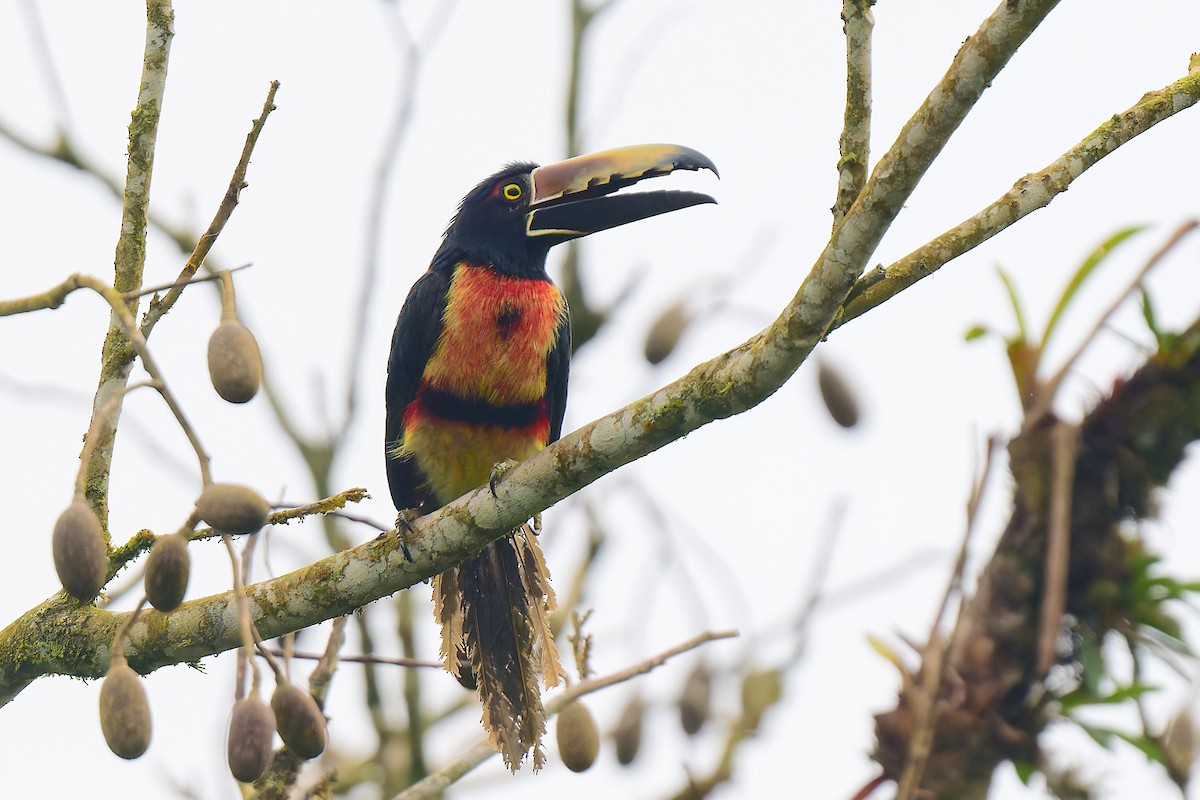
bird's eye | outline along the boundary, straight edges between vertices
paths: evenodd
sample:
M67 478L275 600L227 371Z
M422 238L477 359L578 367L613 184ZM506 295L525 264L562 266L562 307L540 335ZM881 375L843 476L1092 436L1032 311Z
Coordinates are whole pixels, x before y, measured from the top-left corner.
M519 200L523 194L523 188L517 183L507 183L502 189L502 194L505 199L511 201Z

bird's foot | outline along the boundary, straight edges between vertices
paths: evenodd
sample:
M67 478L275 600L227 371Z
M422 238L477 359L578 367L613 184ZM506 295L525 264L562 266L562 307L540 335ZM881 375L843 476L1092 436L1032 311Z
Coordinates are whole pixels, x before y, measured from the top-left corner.
M493 465L490 474L488 484L490 491L494 498L497 498L496 487L499 480L509 471L519 463L511 459L507 459Z
M405 509L398 513L396 521L396 529L400 546L405 559L410 563L414 562L408 543L414 539L416 532L411 523L418 518L419 514L416 509Z

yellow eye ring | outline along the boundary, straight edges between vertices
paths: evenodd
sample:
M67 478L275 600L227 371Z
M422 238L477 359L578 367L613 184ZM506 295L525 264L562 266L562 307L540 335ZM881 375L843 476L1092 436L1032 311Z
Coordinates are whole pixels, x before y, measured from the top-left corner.
M516 183L509 183L502 188L502 195L506 200L513 201L520 199L523 193L522 187Z

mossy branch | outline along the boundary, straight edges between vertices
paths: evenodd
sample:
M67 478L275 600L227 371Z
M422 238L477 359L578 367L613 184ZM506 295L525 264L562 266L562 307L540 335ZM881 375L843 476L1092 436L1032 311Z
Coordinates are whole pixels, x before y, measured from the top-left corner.
M1046 206L1058 195L1067 190L1073 181L1106 156L1159 123L1196 104L1200 99L1200 69L1158 90L1146 94L1132 107L1112 117L1042 170L1022 177L1003 195L984 209L890 265L877 268L859 280L835 323L837 327L880 305L946 264L988 240L1030 213Z
M1046 662L1039 664L1039 615L1049 579L1045 555L1061 499L1052 484L1066 476L1072 480L1066 502L1070 510L1066 571L1059 569L1062 611L1099 642L1109 630L1127 632L1138 627L1137 606L1119 587L1129 586L1133 563L1145 557L1139 542L1122 535L1122 524L1155 514L1154 492L1168 481L1190 444L1200 438L1200 318L1188 330L1151 357L1134 375L1118 383L1079 425L1073 470L1053 469L1064 450L1059 441L1063 424L1048 413L1039 414L1009 445L1014 492L1012 517L948 644L948 664L931 696L917 696L919 681L906 681L896 708L877 717L877 747L874 757L893 780L905 772L917 711L925 703L936 702L938 722L916 797L952 800L985 796L994 768L1006 760L1036 761L1038 738L1052 716L1046 705L1054 695L1039 688L1047 673Z
M174 32L174 14L170 0L147 0L147 29L140 88L129 128L128 163L122 206L120 235L116 246L113 288L118 293L137 292L141 286L145 262L151 181L158 127L164 96L170 45ZM88 464L84 465L86 476L85 495L103 524L107 525L109 475L123 392L136 351L114 312L102 350L100 378L93 405L93 417L115 400L107 422L99 428L99 437ZM127 300L129 313L136 311L137 303Z
M484 545L595 480L715 420L742 413L771 395L792 375L827 330L855 278L920 177L974 102L1055 2L1028 0L1013 12L1002 6L961 49L951 68L880 163L797 294L769 328L742 345L694 368L689 375L568 435L502 476L495 496L486 488L478 489L416 522L410 548L414 560L405 560L394 534L351 548L292 573L248 587L252 617L263 638L270 638L332 618L402 589L475 555ZM53 598L0 632L0 702L6 702L31 680L45 674L99 675L107 663L107 639L122 616ZM189 602L168 616L150 612L134 627L129 638L129 663L143 672L168 664L190 661L239 646L234 597L228 592ZM34 623L47 644L28 649ZM54 632L72 636L68 653Z
M865 184L868 172L872 97L871 86L871 48L874 20L871 7L876 0L844 0L842 14L846 45L847 76L843 131L839 140L838 185L837 199L832 210L835 226L842 220Z

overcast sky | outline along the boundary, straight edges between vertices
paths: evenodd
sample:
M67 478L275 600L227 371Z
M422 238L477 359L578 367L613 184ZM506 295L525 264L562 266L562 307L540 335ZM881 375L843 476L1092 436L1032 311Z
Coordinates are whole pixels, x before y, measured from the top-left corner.
M866 638L924 637L961 537L965 504L986 436L1013 434L1020 412L999 339L964 343L972 324L1011 332L1014 324L995 267L1010 272L1039 330L1073 267L1120 226L1151 226L1116 255L1072 310L1048 359L1063 358L1135 271L1182 220L1198 215L1200 111L1186 110L1103 161L1051 205L835 335L819 350L860 389L866 422L847 435L820 408L810 363L758 410L704 429L586 490L613 529L594 594L597 671L614 670L709 628L739 627L743 641L710 646L708 657L729 664L752 651L771 663L787 654L777 643L811 586L813 560L830 534L837 537L824 585L832 600L813 621L806 658L788 674L787 697L743 755L731 797L847 797L871 777L872 716L894 700L898 676ZM426 267L458 199L482 177L515 158L549 162L564 156L562 120L569 23L565 3L459 1L443 21L443 4L414 0L399 5L423 49L413 120L386 195L380 274L363 342L350 342L371 182L407 67L397 56L394 3L179 2L153 185L154 206L166 218L199 230L212 216L271 79L282 83L238 208L214 252L222 265L254 263L237 277L240 304L293 411L313 432L339 413L347 347L363 348L363 416L336 471L338 487L367 486L375 496L361 511L381 521L392 517L381 460L382 394L390 329L408 287ZM574 366L566 430L637 398L761 329L792 295L828 237L845 86L839 2L624 0L598 21L584 61L583 149L662 141L694 146L717 162L722 177L681 175L670 184L713 193L719 202L596 236L586 244L588 286L603 303L637 278L636 292ZM1003 72L921 183L870 264L890 262L975 212L1143 95L1184 76L1200 25L1196 0L1062 2ZM0 585L0 620L11 620L58 589L48 546L53 521L69 500L108 313L97 298L76 294L59 310L0 320L0 505L6 510L9 569ZM175 781L210 799L236 796L221 762L233 658L206 659L208 677L182 666L160 670L146 681L157 726L150 752L130 765L106 751L95 715L97 685L61 678L38 680L0 713L0 761L9 797L164 796ZM110 277L120 207L98 183L0 142L0 297L40 292L75 271ZM69 129L87 156L120 177L145 32L140 5L61 1L37 4L67 105ZM298 503L313 499L303 468L279 437L264 399L230 408L208 386L203 347L220 311L212 291L191 290L156 331L151 344L214 457L213 474ZM882 0L876 10L873 157L882 153L995 1ZM172 531L186 515L200 486L191 453L157 397L143 391L128 398L112 481L112 529ZM541 776L507 779L495 759L463 783L495 794L659 797L712 763L716 737L683 744L669 716L658 715L637 768L618 771L610 754L584 779L553 763ZM0 119L46 143L61 112L35 47L25 2L0 1ZM1059 410L1077 415L1138 362L1149 336L1134 307L1120 313L1068 382ZM1200 474L1192 465L1177 472L1149 538L1185 577L1200 563ZM1057 739L1118 797L1170 796L1167 780L1129 749L1109 758L1074 734ZM1200 297L1200 241L1193 237L1149 281L1165 327L1194 320ZM706 312L658 369L641 360L642 337L659 310L686 293ZM352 667L339 672L330 701L334 747L367 748L371 741ZM548 555L556 576L569 576L586 528L569 502L546 514ZM272 540L276 572L324 554L317 526L290 528ZM999 469L972 554L978 568L1003 526L1008 483ZM218 547L200 546L192 597L228 588L228 572ZM146 282L173 280L184 259L162 236L152 236ZM693 663L685 658L640 684L664 705ZM631 484L655 497L669 518L670 561ZM1180 707L1191 691L1177 680L1150 700L1160 722ZM454 754L477 735L468 723L431 743L436 759ZM594 698L601 724L611 724L630 686ZM639 608L637 586L661 580L653 608ZM1030 797L1004 769L1002 798Z

